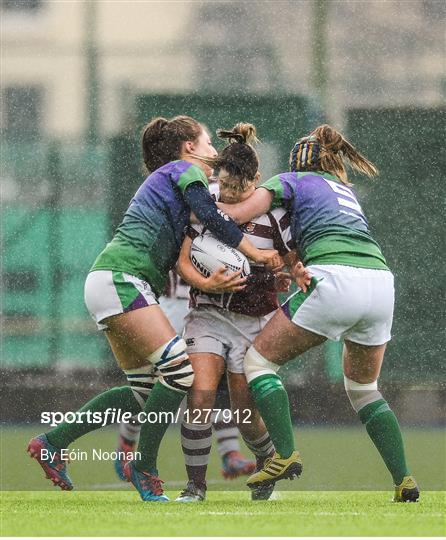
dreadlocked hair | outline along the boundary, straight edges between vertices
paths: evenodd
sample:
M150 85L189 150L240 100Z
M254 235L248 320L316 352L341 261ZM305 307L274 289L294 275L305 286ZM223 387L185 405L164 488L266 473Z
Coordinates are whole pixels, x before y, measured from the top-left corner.
M345 185L350 185L347 177L346 164L355 170L369 177L373 177L377 175L378 171L377 167L364 156L346 139L337 130L326 124L317 127L310 135L297 141L292 150L290 156L290 170L295 172L302 171L321 170L332 174L338 177Z
M258 157L253 145L259 142L256 133L256 129L254 125L249 123L237 123L231 130L223 129L218 129L216 133L219 138L228 140L229 144L220 151L218 156L214 161L214 165L217 170L223 168L228 172L229 176L239 181L237 188L241 191L245 191L248 186L254 180L259 168L259 162Z

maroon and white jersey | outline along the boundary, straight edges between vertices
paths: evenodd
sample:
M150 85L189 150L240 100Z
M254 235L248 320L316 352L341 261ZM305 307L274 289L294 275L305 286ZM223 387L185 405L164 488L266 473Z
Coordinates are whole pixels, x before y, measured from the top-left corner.
M169 277L164 290L163 296L169 298L174 298L185 299L189 298L189 285L172 269L169 273Z
M279 304L275 287L275 278L273 273L266 269L264 265L250 261L251 273L247 280L247 285L243 291L236 293L212 294L203 292L197 289L191 288L190 293L190 308L206 305L211 305L244 315L261 317L277 309ZM239 227L249 239L253 245L259 249L276 249L282 257L294 248L290 230L290 217L284 208L277 208ZM189 227L187 233L192 239L201 234L211 234L202 224L194 224ZM218 186L211 185L211 192L218 201Z

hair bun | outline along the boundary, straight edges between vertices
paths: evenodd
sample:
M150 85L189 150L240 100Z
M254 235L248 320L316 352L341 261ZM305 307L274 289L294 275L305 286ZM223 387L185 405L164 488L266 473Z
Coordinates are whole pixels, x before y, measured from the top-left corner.
M222 129L217 129L216 132L217 136L222 139L228 139L230 143L245 143L245 137L241 134L234 131Z
M248 144L252 145L258 142L258 138L256 136L256 129L254 125L249 123L238 123L231 129L233 130L218 129L216 133L219 138L225 139L229 139L230 144L234 142Z

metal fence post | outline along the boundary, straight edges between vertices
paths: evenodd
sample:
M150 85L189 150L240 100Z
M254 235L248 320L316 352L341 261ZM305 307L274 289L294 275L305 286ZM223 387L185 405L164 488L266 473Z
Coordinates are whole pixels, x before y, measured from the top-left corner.
M48 252L49 266L51 274L51 293L49 299L49 355L52 366L60 359L61 337L61 297L63 277L62 261L61 246L62 248L61 227L62 176L60 150L58 144L54 140L49 147L47 161L48 173L48 177L51 187L51 193L48 199L49 220L48 225Z

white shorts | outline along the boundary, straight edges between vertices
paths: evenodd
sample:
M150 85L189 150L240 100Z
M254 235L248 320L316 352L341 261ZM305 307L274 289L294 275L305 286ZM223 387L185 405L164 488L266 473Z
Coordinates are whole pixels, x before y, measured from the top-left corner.
M188 354L195 353L213 353L223 357L229 372L234 373L244 373L243 361L246 352L256 337L275 312L263 317L246 316L216 307L200 306L191 310L185 319L185 327L183 336L186 342Z
M189 299L181 298L161 296L159 299L160 306L173 327L178 335L182 335L184 327L184 319L189 311Z
M89 273L86 279L84 290L84 297L85 303L90 314L97 324L98 330L107 330L107 325L100 322L108 317L156 304L158 304L156 297L149 284L141 279L126 273L107 270L97 270Z
M336 341L346 339L356 343L371 346L382 345L390 340L394 303L394 279L391 271L361 268L339 265L311 265L307 267L318 282L314 279L307 293L299 290L283 304L282 309L292 322L303 328Z

